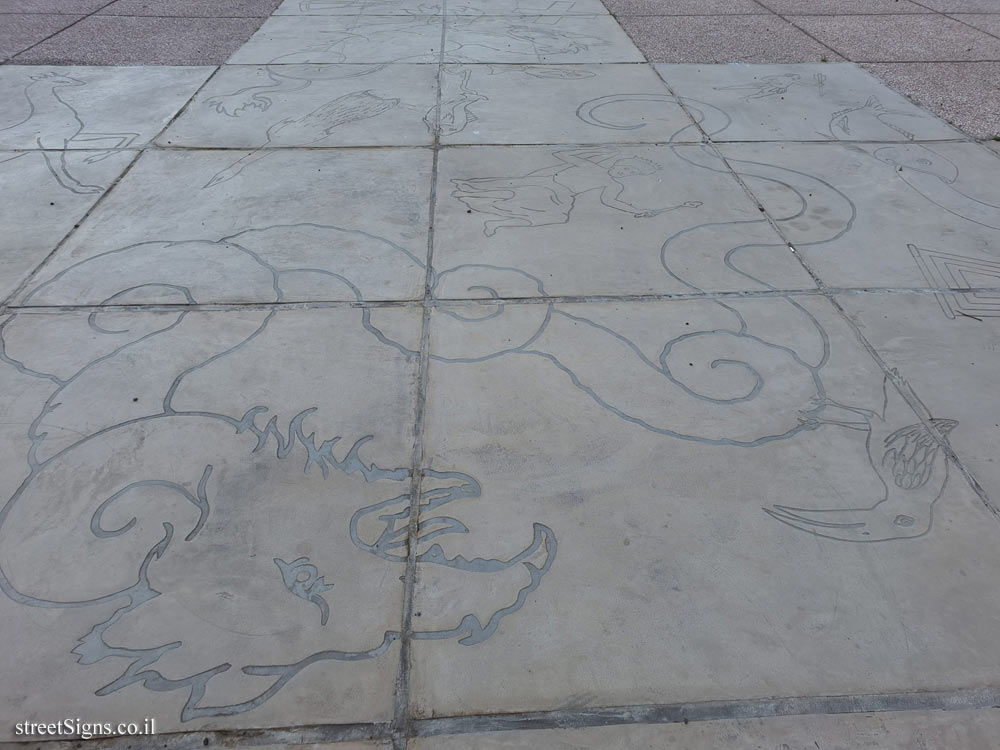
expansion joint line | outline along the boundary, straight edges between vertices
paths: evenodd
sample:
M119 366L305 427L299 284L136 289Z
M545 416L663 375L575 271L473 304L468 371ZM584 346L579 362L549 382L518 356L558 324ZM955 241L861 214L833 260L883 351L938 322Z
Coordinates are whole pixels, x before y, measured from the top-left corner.
M418 374L411 460L411 474L406 572L403 579L404 583L399 665L395 689L394 711L391 736L394 750L407 750L409 736L413 735L410 701L410 679L414 597L417 578L417 552L416 543L419 527L420 503L424 456L423 444L429 359L430 329L434 277L433 262L437 184L440 149L440 126L443 73L447 27L447 0L441 0L441 25L436 80L436 95L432 131L432 158L429 193L427 245L425 268Z

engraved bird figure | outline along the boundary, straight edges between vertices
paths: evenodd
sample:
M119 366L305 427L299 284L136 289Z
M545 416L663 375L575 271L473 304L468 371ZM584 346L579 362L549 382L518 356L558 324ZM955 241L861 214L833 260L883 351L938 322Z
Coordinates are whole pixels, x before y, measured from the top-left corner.
M398 105L400 100L382 98L368 90L350 93L328 102L315 110L301 117L283 119L268 128L265 142L259 147L215 175L203 187L209 188L234 178L246 168L273 153L269 147L291 147L311 145L327 138L337 127L375 117Z
M764 509L771 517L788 525L821 537L854 542L871 542L920 537L931 529L933 505L940 498L948 478L947 456L943 450L948 435L958 424L957 420L932 418L926 413L922 422L905 423L913 417L912 408L886 377L883 386L883 404L880 412L840 404L824 399L817 405L837 408L861 418L846 417L841 420L804 415L803 422L817 426L831 424L867 433L866 444L870 464L884 487L883 496L872 505L858 508L817 510L779 505ZM903 389L910 387L900 379Z

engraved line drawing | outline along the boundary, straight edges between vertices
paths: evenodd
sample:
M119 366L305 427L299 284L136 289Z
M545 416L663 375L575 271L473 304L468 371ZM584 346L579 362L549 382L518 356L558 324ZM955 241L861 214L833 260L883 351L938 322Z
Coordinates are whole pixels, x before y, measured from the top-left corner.
M884 487L883 496L870 506L861 508L816 510L779 505L764 509L767 514L785 524L821 537L852 542L872 542L922 537L930 531L932 524L932 507L942 495L948 476L947 460L941 449L941 441L959 424L953 419L929 419L929 423L938 432L937 437L922 423L910 424L900 428L894 426L912 417L912 410L886 377L884 381L882 409L878 412L828 401L824 403L847 414L841 419L811 416L803 417L809 423L836 425L865 433L870 466Z
M887 489L884 498L865 510L872 512L864 523L856 518L845 527L820 525L841 523L828 511L814 511L825 515L812 517L807 510L777 507L768 511L772 516L798 529L826 536L847 541L882 541L918 537L930 530L933 505L943 492L947 477L946 457L939 449L958 422L926 417L926 423L936 428L934 435L922 424L907 423L914 413L887 380L883 382L883 406L881 412L839 404L827 396L819 374L829 355L829 340L821 325L792 297L784 297L790 312L810 320L823 341L823 357L812 366L800 359L799 364L811 369L817 392L808 408L799 411L800 425L811 430L830 423L866 432L871 469ZM738 176L752 184L759 181L784 187L799 198L800 209L774 219L794 246L817 245L837 239L850 230L857 212L849 197L826 182L803 172L731 158L728 162ZM703 227L694 227L666 240L661 251L661 260L667 272L693 289L702 290L709 281L698 280L699 265L686 261L683 274L672 269L670 261L685 249L684 238L698 233ZM657 101L653 95L617 95L592 100L581 105L577 115L586 122L601 127L620 129L640 126L610 122L600 110L622 101ZM664 96L663 101L682 101L704 130L712 135L724 131L731 119L719 108L689 99ZM828 236L819 238L796 228L794 219L822 206L824 215L837 218ZM739 247L704 256L714 268L725 267L768 288L775 288L734 264L735 253L748 249ZM719 171L724 169L714 154L703 148L682 153L674 146L675 154L695 165ZM826 408L851 411L865 416L864 424L822 416ZM749 330L736 305L716 302L731 311L741 321L737 336L746 336ZM870 101L864 110L877 117L885 112ZM757 376L759 385L763 382L758 371L745 364ZM894 490L884 479L891 476ZM911 390L911 403L919 403ZM909 388L900 378L900 387ZM857 510L842 513L858 514Z
M804 80L802 75L795 73L787 73L762 76L744 84L712 87L716 90L749 90L751 91L740 99L747 101L784 95L794 86L817 88L820 96L824 96L824 88L826 81L826 76L821 73L814 74L810 80Z
M599 191L601 201L605 206L628 213L638 218L646 218L683 208L697 208L702 204L697 201L688 201L676 206L657 208L640 208L620 199L626 188L625 180L631 176L652 174L660 169L660 165L644 159L623 156L619 149L611 147L554 151L551 155L558 163L518 177L483 177L451 180L456 188L451 194L474 211L500 217L484 221L484 235L493 237L500 228L532 227L568 223L577 197L586 192Z
M267 149L284 146L308 146L324 140L330 136L337 127L376 117L399 104L399 98L385 99L368 90L349 93L328 102L309 113L297 118L286 118L267 128L265 142L256 150L246 155L212 177L202 188L209 188L232 179L249 167L274 153Z
M272 558L280 572L286 588L295 595L313 603L321 610L321 624L326 625L329 618L329 605L321 594L332 589L335 584L326 584L315 565L310 564L308 557L301 557L291 562L287 562L279 558Z
M302 51L277 57L263 68L269 82L244 87L230 93L214 95L205 99L204 105L223 115L236 118L253 111L266 112L273 104L273 94L284 94L304 90L317 80L335 80L362 77L382 70L386 65L381 64L353 67L347 70L336 66L295 64L295 60L302 56Z
M978 287L996 287L1000 278L1000 262L990 261L925 249L909 244L908 248L929 285L935 288L965 289L971 291L956 291L948 293L938 293L934 295L947 318L954 319L958 315L980 319L984 317L1000 317L1000 298L972 291ZM983 278L985 283L978 280Z
M484 73L489 76L506 75L526 75L534 78L547 79L572 80L592 78L597 75L593 71L573 69L569 67L510 64L496 65L465 65L458 63L444 64L441 69L446 77L442 79L443 94L451 91L451 81L458 80L458 92L432 107L425 115L424 122L432 134L436 122L441 136L451 136L463 131L469 124L479 119L472 109L474 105L490 101L489 97L473 88L470 83L474 73Z
M100 616L72 650L82 665L125 659L121 674L95 692L103 696L137 683L154 692L182 691L187 694L180 719L239 714L263 704L307 666L326 661L352 662L380 657L401 635L396 629L370 634L370 647L308 651L279 664L255 661L256 634L226 661L201 662L197 672L178 673L175 654L200 645L180 640L120 643L120 627L151 616L162 625L165 614L157 608L170 580L158 571L213 553L222 565L236 550L211 541L217 523L225 525L241 505L226 487L225 460L207 462L205 445L257 457L256 462L301 460L301 472L332 483L333 495L342 495L347 477L357 477L366 485L396 488L389 499L357 509L343 529L325 529L324 546L361 550L392 564L405 563L408 545L417 544L417 560L467 574L505 576L492 615L463 614L448 626L417 629L414 639L455 639L470 647L493 635L504 618L519 611L554 563L557 547L556 534L545 524L533 523L530 541L515 555L470 557L446 552L447 535L473 533L457 513L442 514L445 505L482 497L480 482L465 473L428 470L417 502L422 515L416 538L407 538L412 501L410 468L381 466L361 456L374 435L361 436L342 454L339 436L322 440L306 423L319 417L315 407L304 408L285 423L260 403L234 415L207 408L178 408L177 400L191 376L255 344L284 313L272 309L247 313L245 323L201 317L198 325L214 327L211 336L186 334L200 317L185 309L175 313L96 312L76 318L90 344L59 360L57 375L46 352L31 347L21 356L9 350L9 332L39 317L13 312L0 325L0 360L24 374L51 382L51 394L26 431L26 478L0 511L0 544L5 550L0 576L0 589L16 603L46 609L80 609L115 603L117 608ZM339 239L369 242L362 252L383 252L417 268L421 263L411 252L365 232L323 225L278 225L244 231L221 240L141 243L80 261L33 288L25 299L43 303L85 278L96 279L105 304L171 300L190 305L230 288L247 290L250 299L283 300L282 280L304 275L350 288L361 302L365 297L334 249ZM330 628L336 617L337 580L329 583L312 556L267 557L277 574L263 578L242 571L237 558L233 574L284 609L304 627ZM51 550L29 533L39 512L57 517L62 549L83 545L81 559L103 571L100 589L80 595L71 584L38 577L39 563ZM327 237L322 254L297 267L275 246L286 233L306 231ZM154 398L139 405L93 385L110 371L153 388ZM242 701L219 703L211 699L214 678L234 669L257 687ZM110 451L119 454L118 473L95 472L85 490L65 496L51 488L74 486L69 477ZM370 307L356 310L366 331L408 359L418 354L391 340L372 322ZM172 351L175 363L165 373L151 366L154 339ZM162 478L153 466L168 449L177 480ZM203 271L207 258L227 271L213 279ZM215 600L199 618L212 624ZM281 267L266 260L272 247L282 262ZM290 593L311 607L294 610ZM74 425L50 436L50 424Z
M127 148L140 136L136 133L112 133L89 131L80 113L60 95L59 88L86 86L87 81L56 71L48 71L31 75L22 90L27 106L27 113L18 121L0 129L0 133L23 130L31 134L38 148L47 150L42 152L51 174L63 188L78 194L95 194L105 191L102 185L86 183L70 172L65 152L72 144L113 142L111 149ZM107 148L85 158L83 163L93 163L108 157L113 151ZM60 150L53 154L48 150Z

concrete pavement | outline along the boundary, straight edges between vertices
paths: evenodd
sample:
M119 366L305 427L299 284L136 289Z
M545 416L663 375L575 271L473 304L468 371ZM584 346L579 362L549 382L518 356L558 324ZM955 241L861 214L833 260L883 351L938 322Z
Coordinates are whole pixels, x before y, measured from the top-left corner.
M155 718L158 736L101 741L108 748L324 745L337 748L568 747L997 747L997 492L1000 277L1000 156L849 62L757 65L650 64L597 2L520 3L286 0L223 66L0 66L0 92L15 105L0 125L0 191L10 219L3 247L0 390L0 615L8 647L0 654L2 737L20 748L54 738L17 735L16 724L73 718L109 724Z

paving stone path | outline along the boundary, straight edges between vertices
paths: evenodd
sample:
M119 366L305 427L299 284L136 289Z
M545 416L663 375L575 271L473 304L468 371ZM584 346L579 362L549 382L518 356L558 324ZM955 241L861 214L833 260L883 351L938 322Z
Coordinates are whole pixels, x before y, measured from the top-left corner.
M853 64L649 65L599 1L286 0L224 67L0 67L0 190L6 218L0 329L0 489L9 499L0 514L0 702L6 740L20 721L155 721L161 737L105 743L125 747L332 743L335 748L543 748L1000 747L998 544L1000 305L1000 155L911 103Z

